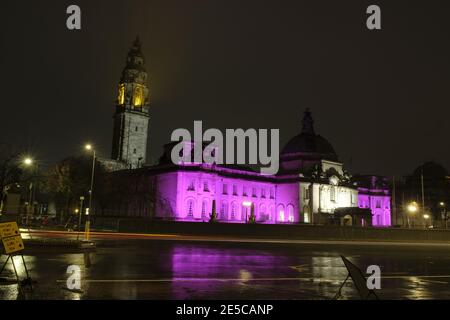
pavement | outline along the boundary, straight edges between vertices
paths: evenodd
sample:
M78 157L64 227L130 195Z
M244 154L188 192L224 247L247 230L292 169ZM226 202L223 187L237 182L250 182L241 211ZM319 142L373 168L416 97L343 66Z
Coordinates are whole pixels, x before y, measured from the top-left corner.
M332 299L347 275L347 271L340 257L341 253L365 272L369 265L378 265L381 270L381 289L376 292L381 299L450 299L450 244L427 244L365 242L246 239L233 239L222 237L189 236L162 234L135 234L108 232L93 232L90 239L96 243L96 250L75 250L58 246L50 247L26 247L24 255L27 266L35 283L33 291L20 296L17 285L12 283L0 283L0 299L239 299ZM69 239L76 238L77 234L55 231L31 230L33 239L46 238ZM79 266L81 285L79 290L69 290L67 284L70 275L68 266ZM342 299L358 299L358 293L350 280L342 289ZM1 277L13 278L13 267L9 263ZM24 269L19 257L14 259L22 278ZM25 239L29 234L23 233Z

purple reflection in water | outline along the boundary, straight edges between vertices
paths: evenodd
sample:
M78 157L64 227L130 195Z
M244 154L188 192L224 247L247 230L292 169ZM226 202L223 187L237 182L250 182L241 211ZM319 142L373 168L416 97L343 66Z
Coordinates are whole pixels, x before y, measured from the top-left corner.
M173 279L172 286L173 297L176 299L213 298L220 298L220 293L226 293L227 288L241 286L244 291L250 279L265 278L269 275L273 276L274 272L281 268L285 269L288 264L287 258L269 254L261 250L248 250L229 248L213 248L196 246L178 245L173 248L171 253L172 261L172 275Z

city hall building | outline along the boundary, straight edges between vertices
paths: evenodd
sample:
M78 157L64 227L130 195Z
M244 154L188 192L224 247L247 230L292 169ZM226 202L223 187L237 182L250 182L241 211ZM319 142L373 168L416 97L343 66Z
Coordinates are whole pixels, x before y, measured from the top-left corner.
M351 177L345 170L330 142L315 132L312 114L308 109L304 113L299 133L284 146L279 157L280 169L276 175L263 175L251 169L242 166L199 163L172 163L171 151L175 143L166 144L158 165L146 166L146 162L150 99L145 61L138 38L128 53L126 65L122 74L114 118L112 158L100 160L102 164L111 174L111 196L114 200L104 204L100 211L116 215L149 217L167 220L206 222L210 221L212 212L216 212L217 222L246 223L253 214L256 223L277 224L293 224L297 223L354 225L367 226L391 226L389 189L383 177L367 176ZM119 188L124 185L134 186L132 191Z

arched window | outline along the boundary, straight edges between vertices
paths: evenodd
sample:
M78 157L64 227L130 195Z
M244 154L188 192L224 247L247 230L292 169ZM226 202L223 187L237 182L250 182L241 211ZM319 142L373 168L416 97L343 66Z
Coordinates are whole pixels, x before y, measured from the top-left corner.
M292 221L293 223L295 219L294 216L294 208L292 204L289 204L287 207L287 217L288 221L292 223Z
M268 220L268 216L266 212L266 206L263 204L261 204L259 208L259 220L262 221L266 221Z
M231 205L231 218L229 219L233 220L236 220L237 206L236 202L233 202Z
M142 106L144 101L142 100L144 99L143 94L143 90L142 86L138 85L135 88L134 92L133 101L133 106L136 107L140 107Z
M186 209L187 214L187 218L193 218L194 216L195 204L193 199L189 199L187 202Z
M284 205L280 204L279 204L277 208L277 221L281 222L285 222L285 214Z
M201 216L202 219L206 219L207 218L208 202L206 199L202 201L202 205Z
M124 84L122 84L119 86L118 103L119 105L123 105L125 101L125 89Z
M226 201L222 201L221 208L221 212L220 210L221 215L221 219L224 220L228 220L228 205Z

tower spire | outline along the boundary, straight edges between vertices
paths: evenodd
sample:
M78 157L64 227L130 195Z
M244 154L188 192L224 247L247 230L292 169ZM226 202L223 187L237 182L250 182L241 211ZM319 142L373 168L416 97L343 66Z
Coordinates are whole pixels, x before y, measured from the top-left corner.
M302 128L301 133L304 134L314 135L315 134L314 127L314 121L312 117L311 112L309 108L306 108L304 112L303 118L302 121Z
M114 130L113 135L112 158L125 164L130 168L136 168L145 163L147 146L150 96L149 89L147 83L147 73L145 67L145 59L142 50L142 45L138 36L137 36L128 52L125 66L120 79L118 96L116 104L116 111L114 117Z
M137 34L135 40L133 44L133 46L138 47L140 48L141 46L140 37L139 39L139 34Z

